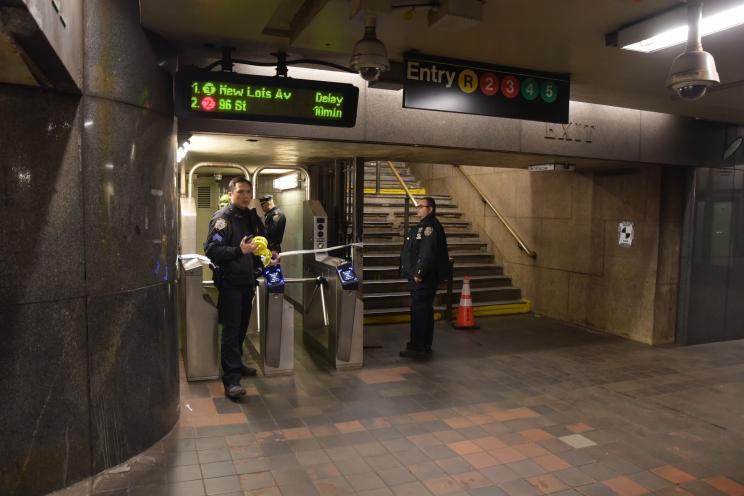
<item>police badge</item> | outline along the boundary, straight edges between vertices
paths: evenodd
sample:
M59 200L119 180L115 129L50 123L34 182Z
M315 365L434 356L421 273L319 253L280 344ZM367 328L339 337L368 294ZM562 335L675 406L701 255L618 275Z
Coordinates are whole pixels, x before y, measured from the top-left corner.
M224 229L227 225L227 223L225 219L224 218L220 218L215 221L214 227L216 230L220 230Z
M433 233L433 228L431 227L426 227L424 230L424 235L428 237L429 236Z

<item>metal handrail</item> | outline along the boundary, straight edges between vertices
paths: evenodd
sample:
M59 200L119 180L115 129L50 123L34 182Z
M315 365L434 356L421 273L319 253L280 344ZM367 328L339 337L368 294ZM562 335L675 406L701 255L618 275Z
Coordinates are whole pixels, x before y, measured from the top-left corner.
M527 245L516 232L512 226L508 222L487 198L481 189L461 170L459 165L454 165L455 169L459 171L462 175L472 186L478 193L485 204L489 206L496 216L502 223L508 231L517 242L519 248L532 258L536 258L537 254L527 246Z
M393 173L412 202L415 208L418 204L401 177L395 168L391 161L387 161L388 166L389 166Z

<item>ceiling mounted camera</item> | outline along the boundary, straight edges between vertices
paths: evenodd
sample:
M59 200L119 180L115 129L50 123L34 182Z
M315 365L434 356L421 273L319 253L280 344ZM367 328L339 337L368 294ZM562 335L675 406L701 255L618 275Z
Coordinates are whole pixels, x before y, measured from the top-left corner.
M692 1L688 6L688 39L686 51L675 58L670 69L666 86L672 90L678 97L686 101L694 101L703 97L706 93L708 88L720 82L714 59L710 53L703 51L700 35L700 24L702 17L702 3Z
M363 38L356 43L349 64L352 69L359 73L362 78L367 81L375 81L379 78L381 73L390 69L390 64L385 46L376 36L376 17L368 14L365 18L365 33Z

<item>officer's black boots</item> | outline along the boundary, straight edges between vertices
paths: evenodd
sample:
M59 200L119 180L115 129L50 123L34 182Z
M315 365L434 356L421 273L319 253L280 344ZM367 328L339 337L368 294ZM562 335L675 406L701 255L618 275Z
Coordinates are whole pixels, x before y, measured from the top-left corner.
M241 370L241 375L245 377L252 377L256 376L257 372L255 368L249 367L245 365L242 365Z

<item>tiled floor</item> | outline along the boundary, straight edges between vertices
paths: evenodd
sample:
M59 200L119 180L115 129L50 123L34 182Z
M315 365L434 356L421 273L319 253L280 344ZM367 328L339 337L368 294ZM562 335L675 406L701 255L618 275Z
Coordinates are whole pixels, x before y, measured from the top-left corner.
M113 472L98 477L91 488L70 490L65 494L146 495L323 495L406 496L425 495L566 496L713 495L744 496L744 341L688 347L649 347L532 316L479 318L480 332L453 331L438 323L433 357L427 361L400 359L396 353L406 340L406 325L365 328L365 369L341 372L328 369L298 348L297 373L292 377L245 379L249 395L238 403L225 399L220 383L182 383L180 424L165 440Z

